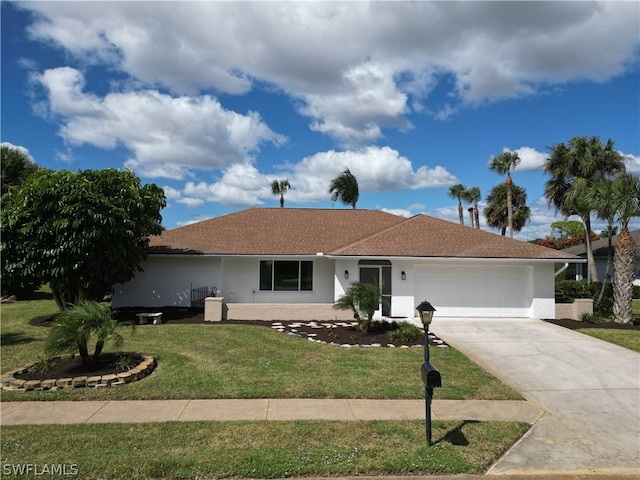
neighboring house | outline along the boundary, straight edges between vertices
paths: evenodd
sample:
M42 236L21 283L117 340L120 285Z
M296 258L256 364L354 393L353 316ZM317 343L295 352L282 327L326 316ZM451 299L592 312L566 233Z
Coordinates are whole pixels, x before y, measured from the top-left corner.
M613 245L617 239L617 235L612 237L611 242L611 250L609 253L609 238L602 238L592 243L594 258L598 274L598 280L613 283L614 273L613 261L614 251ZM635 242L636 249L635 262L635 274L634 285L640 285L640 230L635 230L630 232ZM566 277L578 280L587 278L588 270L588 266L586 262L581 264L576 264L574 268L567 268ZM564 252L579 256L585 260L587 257L585 244L574 246L561 250ZM608 254L611 253L611 262L607 275L606 270Z
M554 267L557 263L584 262L574 255L423 215L406 218L380 211L349 209L252 208L167 231L150 239L150 256L143 265L144 271L127 283L114 286L113 307L136 306L141 307L190 306L190 288L202 286L215 287L224 301L226 317L232 319L317 319L352 318L352 313L333 310L332 305L354 281L376 281L381 283L384 296L390 301L381 304L376 317L415 317L415 305L426 299L433 304L438 316L555 318Z

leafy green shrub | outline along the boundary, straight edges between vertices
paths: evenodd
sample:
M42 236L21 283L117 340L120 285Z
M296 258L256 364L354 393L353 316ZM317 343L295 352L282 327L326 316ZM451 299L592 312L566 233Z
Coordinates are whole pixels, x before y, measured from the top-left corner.
M582 313L580 318L582 322L590 323L595 324L600 324L605 323L605 321L603 317L598 313L588 313L584 312L586 313Z
M424 330L410 323L406 322L403 322L399 324L397 329L391 331L389 334L391 341L400 343L411 342L420 339L424 334Z
M120 370L126 371L131 369L135 367L139 363L139 359L138 359L132 354L121 354L118 358L114 363L114 366Z
M570 302L577 298L590 298L594 300L594 313L598 314L602 317L612 317L613 304L614 300L613 295L613 288L611 284L604 284L604 292L599 302L598 301L603 284L599 282L592 282L590 283L586 280L558 280L555 287L556 301L561 303L566 302Z
M31 373L43 373L48 371L54 366L53 359L46 355L42 355L40 359L35 363L27 370Z

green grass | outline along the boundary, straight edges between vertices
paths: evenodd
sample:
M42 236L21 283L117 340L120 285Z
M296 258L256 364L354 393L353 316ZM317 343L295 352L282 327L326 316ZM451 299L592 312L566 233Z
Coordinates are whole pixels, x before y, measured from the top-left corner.
M578 331L582 333L635 351L640 353L640 331L636 330L599 329L579 329Z
M427 448L424 436L424 421L396 421L346 422L321 421L263 422L180 422L137 424L31 425L2 427L2 468L4 473L14 465L65 465L69 472L76 468L80 478L132 479L223 478L229 477L280 478L295 476L326 476L400 474L434 474L483 473L530 427L526 424L511 422L438 421L433 423L433 445Z
M314 343L259 326L213 324L199 325L166 324L158 326L142 326L133 332L128 328L121 330L125 339L124 350L151 354L159 361L156 371L146 379L124 386L106 389L80 389L52 392L3 392L2 400L176 399L223 398L423 398L424 390L420 374L423 353L421 348L348 348ZM29 325L28 321L37 316L55 312L56 308L52 300L40 299L3 305L0 331L2 338L2 373L35 361L40 357L48 329ZM441 371L443 388L436 390L436 398L453 399L522 399L519 394L490 375L453 348L432 348L431 361Z
M579 329L578 331L582 333L635 351L640 353L640 331L634 330L600 329ZM632 311L635 318L636 318L636 322L640 322L640 299L634 299L632 302Z

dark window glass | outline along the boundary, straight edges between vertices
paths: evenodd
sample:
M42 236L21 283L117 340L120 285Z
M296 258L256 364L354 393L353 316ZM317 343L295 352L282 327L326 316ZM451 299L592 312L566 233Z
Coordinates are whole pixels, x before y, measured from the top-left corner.
M273 285L272 281L273 275L273 261L260 261L260 280L259 278L260 286L260 290L273 290Z
M297 291L299 286L298 282L299 274L299 266L300 262L296 261L276 261L274 264L274 290L279 291Z
M305 291L311 291L313 286L313 261L302 261L301 264L300 289L300 290Z
M313 288L313 261L260 261L260 290L271 291L311 291Z

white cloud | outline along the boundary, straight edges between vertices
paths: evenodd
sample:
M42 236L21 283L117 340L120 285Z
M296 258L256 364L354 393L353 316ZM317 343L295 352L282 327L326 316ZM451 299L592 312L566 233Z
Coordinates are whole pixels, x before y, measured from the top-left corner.
M293 174L289 176L293 189L291 199L295 201L317 201L329 199L328 187L332 179L339 175L347 168L357 178L361 192L372 192L406 190L415 190L423 188L448 186L457 183L457 178L440 165L433 168L421 165L416 171L408 159L389 147L369 147L357 150L321 152L305 158L293 167Z
M251 161L262 143L269 142L278 145L285 141L284 137L273 132L261 119L259 114L253 112L243 115L224 109L216 98L206 95L191 97L182 96L176 97L153 90L132 91L119 93L109 93L103 97L83 92L84 78L80 71L67 67L45 70L39 79L48 92L50 113L61 118L62 124L60 135L71 144L89 144L106 149L112 149L121 144L131 150L135 156L125 165L148 177L184 178L191 168L214 169Z
M637 56L639 20L636 2L193 2L33 2L20 5L38 13L30 30L34 39L56 43L85 64L102 63L119 70L146 88L165 88L182 95L196 95L203 90L242 94L265 82L299 102L299 111L310 118L310 127L327 134L343 145L353 146L381 138L384 128L409 128L404 115L412 108L436 113L438 118L446 118L464 106L505 98L529 95L553 85L578 80L604 81L624 72ZM453 81L442 82L449 95L446 105L430 105L428 96L443 77ZM85 94L70 104L85 117L96 102Z
M634 173L636 174L640 174L640 156L636 156L619 152L623 157L625 161L625 165L628 172Z
M30 152L26 147L21 146L12 144L13 143L7 142L5 141L0 143L1 148L2 147L6 147L12 149L17 150L27 157L30 160L35 163L35 161Z
M188 181L181 191L168 187L171 198L179 203L195 206L200 204L196 200L221 203L236 206L250 206L263 205L265 201L275 199L271 191L270 184L275 179L288 178L292 188L285 196L285 201L291 203L320 202L330 200L328 188L332 179L339 175L347 168L356 176L361 192L395 191L447 186L458 182L457 178L440 165L433 168L422 166L414 170L410 161L389 147L369 147L358 151L334 151L322 152L306 158L296 164L287 165L283 171L277 174L266 174L259 171L255 166L248 164L236 164L224 170L222 176L214 183ZM410 208L417 209L419 205Z

